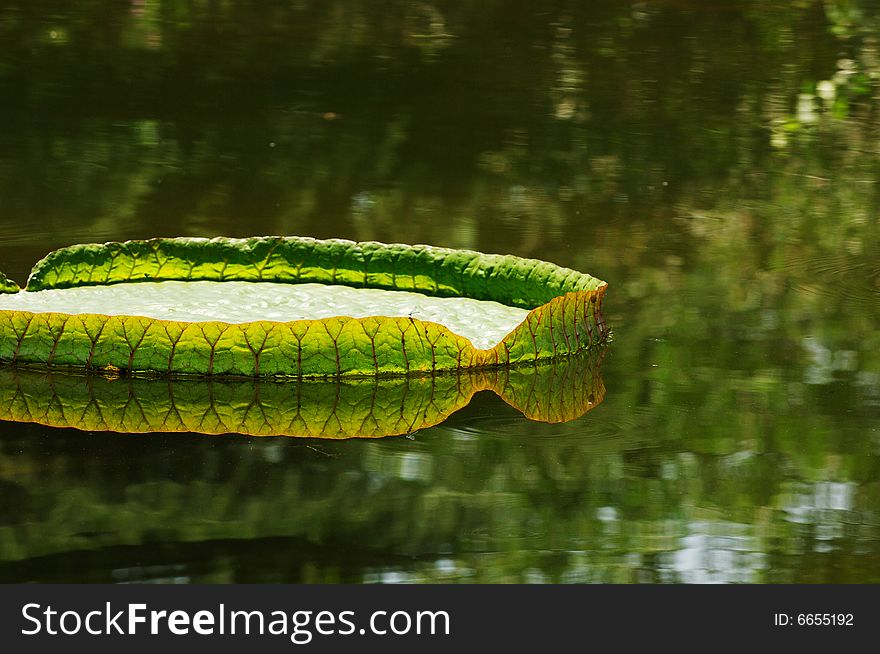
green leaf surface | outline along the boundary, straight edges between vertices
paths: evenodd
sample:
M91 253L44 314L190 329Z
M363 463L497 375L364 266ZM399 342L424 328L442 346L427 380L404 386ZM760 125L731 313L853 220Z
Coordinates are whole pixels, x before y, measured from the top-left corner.
M20 288L14 281L9 279L6 275L0 272L0 294L9 293L15 293L19 292Z
M315 282L394 290L412 290L432 295L468 297L532 309L524 321L491 350L477 349L465 338L436 323L401 317L333 318L287 322L257 321L249 323L181 322L131 316L0 311L0 362L178 376L226 375L239 377L284 376L318 378L420 375L472 368L535 362L579 352L604 341L608 333L601 315L601 303L607 284L591 276L542 261L431 247L285 237L240 239L177 238L75 246L53 252L34 267L26 291L143 281L194 280L304 283Z

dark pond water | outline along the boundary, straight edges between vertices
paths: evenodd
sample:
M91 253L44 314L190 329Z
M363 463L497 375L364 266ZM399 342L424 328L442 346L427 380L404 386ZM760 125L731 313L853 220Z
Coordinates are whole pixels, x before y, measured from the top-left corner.
M659 2L535 0L528 2L302 0L251 2L9 0L0 10L0 267L21 283L33 263L52 248L79 242L159 236L287 234L431 244L542 258L609 280L606 313L615 337L602 362L605 401L581 418L557 426L528 421L493 395L482 395L443 424L405 437L347 441L182 434L121 435L0 422L0 581L579 582L880 582L880 39L880 6L875 0Z

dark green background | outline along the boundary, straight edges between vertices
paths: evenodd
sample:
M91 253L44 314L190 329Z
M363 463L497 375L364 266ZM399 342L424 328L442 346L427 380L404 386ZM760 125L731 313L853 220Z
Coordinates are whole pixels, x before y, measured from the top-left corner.
M492 397L483 397L445 424L402 439L336 442L179 435L123 436L0 424L0 579L93 581L880 582L880 193L880 4L875 0L611 1L147 0L126 2L13 0L0 7L0 268L22 283L34 261L55 247L86 241L162 236L288 234L433 244L539 257L609 280L606 312L615 337L604 362L605 402L579 421L553 426L530 423Z

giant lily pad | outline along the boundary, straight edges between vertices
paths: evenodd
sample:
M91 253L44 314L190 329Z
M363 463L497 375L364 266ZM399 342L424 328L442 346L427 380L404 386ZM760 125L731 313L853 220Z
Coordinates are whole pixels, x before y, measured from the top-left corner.
M288 237L242 239L177 238L75 246L53 252L34 267L25 290L0 296L0 362L122 372L134 375L281 377L316 378L407 376L539 362L585 351L608 337L600 306L607 284L591 276L541 261L442 248ZM356 296L359 289L366 294L382 290L388 297L378 302ZM192 291L190 308L179 306L182 296ZM281 309L292 291L292 313ZM157 300L149 307L136 303L150 296Z

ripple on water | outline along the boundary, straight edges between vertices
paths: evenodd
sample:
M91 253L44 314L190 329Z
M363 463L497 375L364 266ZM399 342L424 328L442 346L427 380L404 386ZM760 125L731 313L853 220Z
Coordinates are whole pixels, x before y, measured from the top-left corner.
M841 253L818 256L804 254L790 255L786 257L786 261L777 270L785 274L789 285L801 291L814 295L828 297L843 297L857 302L865 306L876 305L880 302L880 268L875 261L860 260L854 256Z

